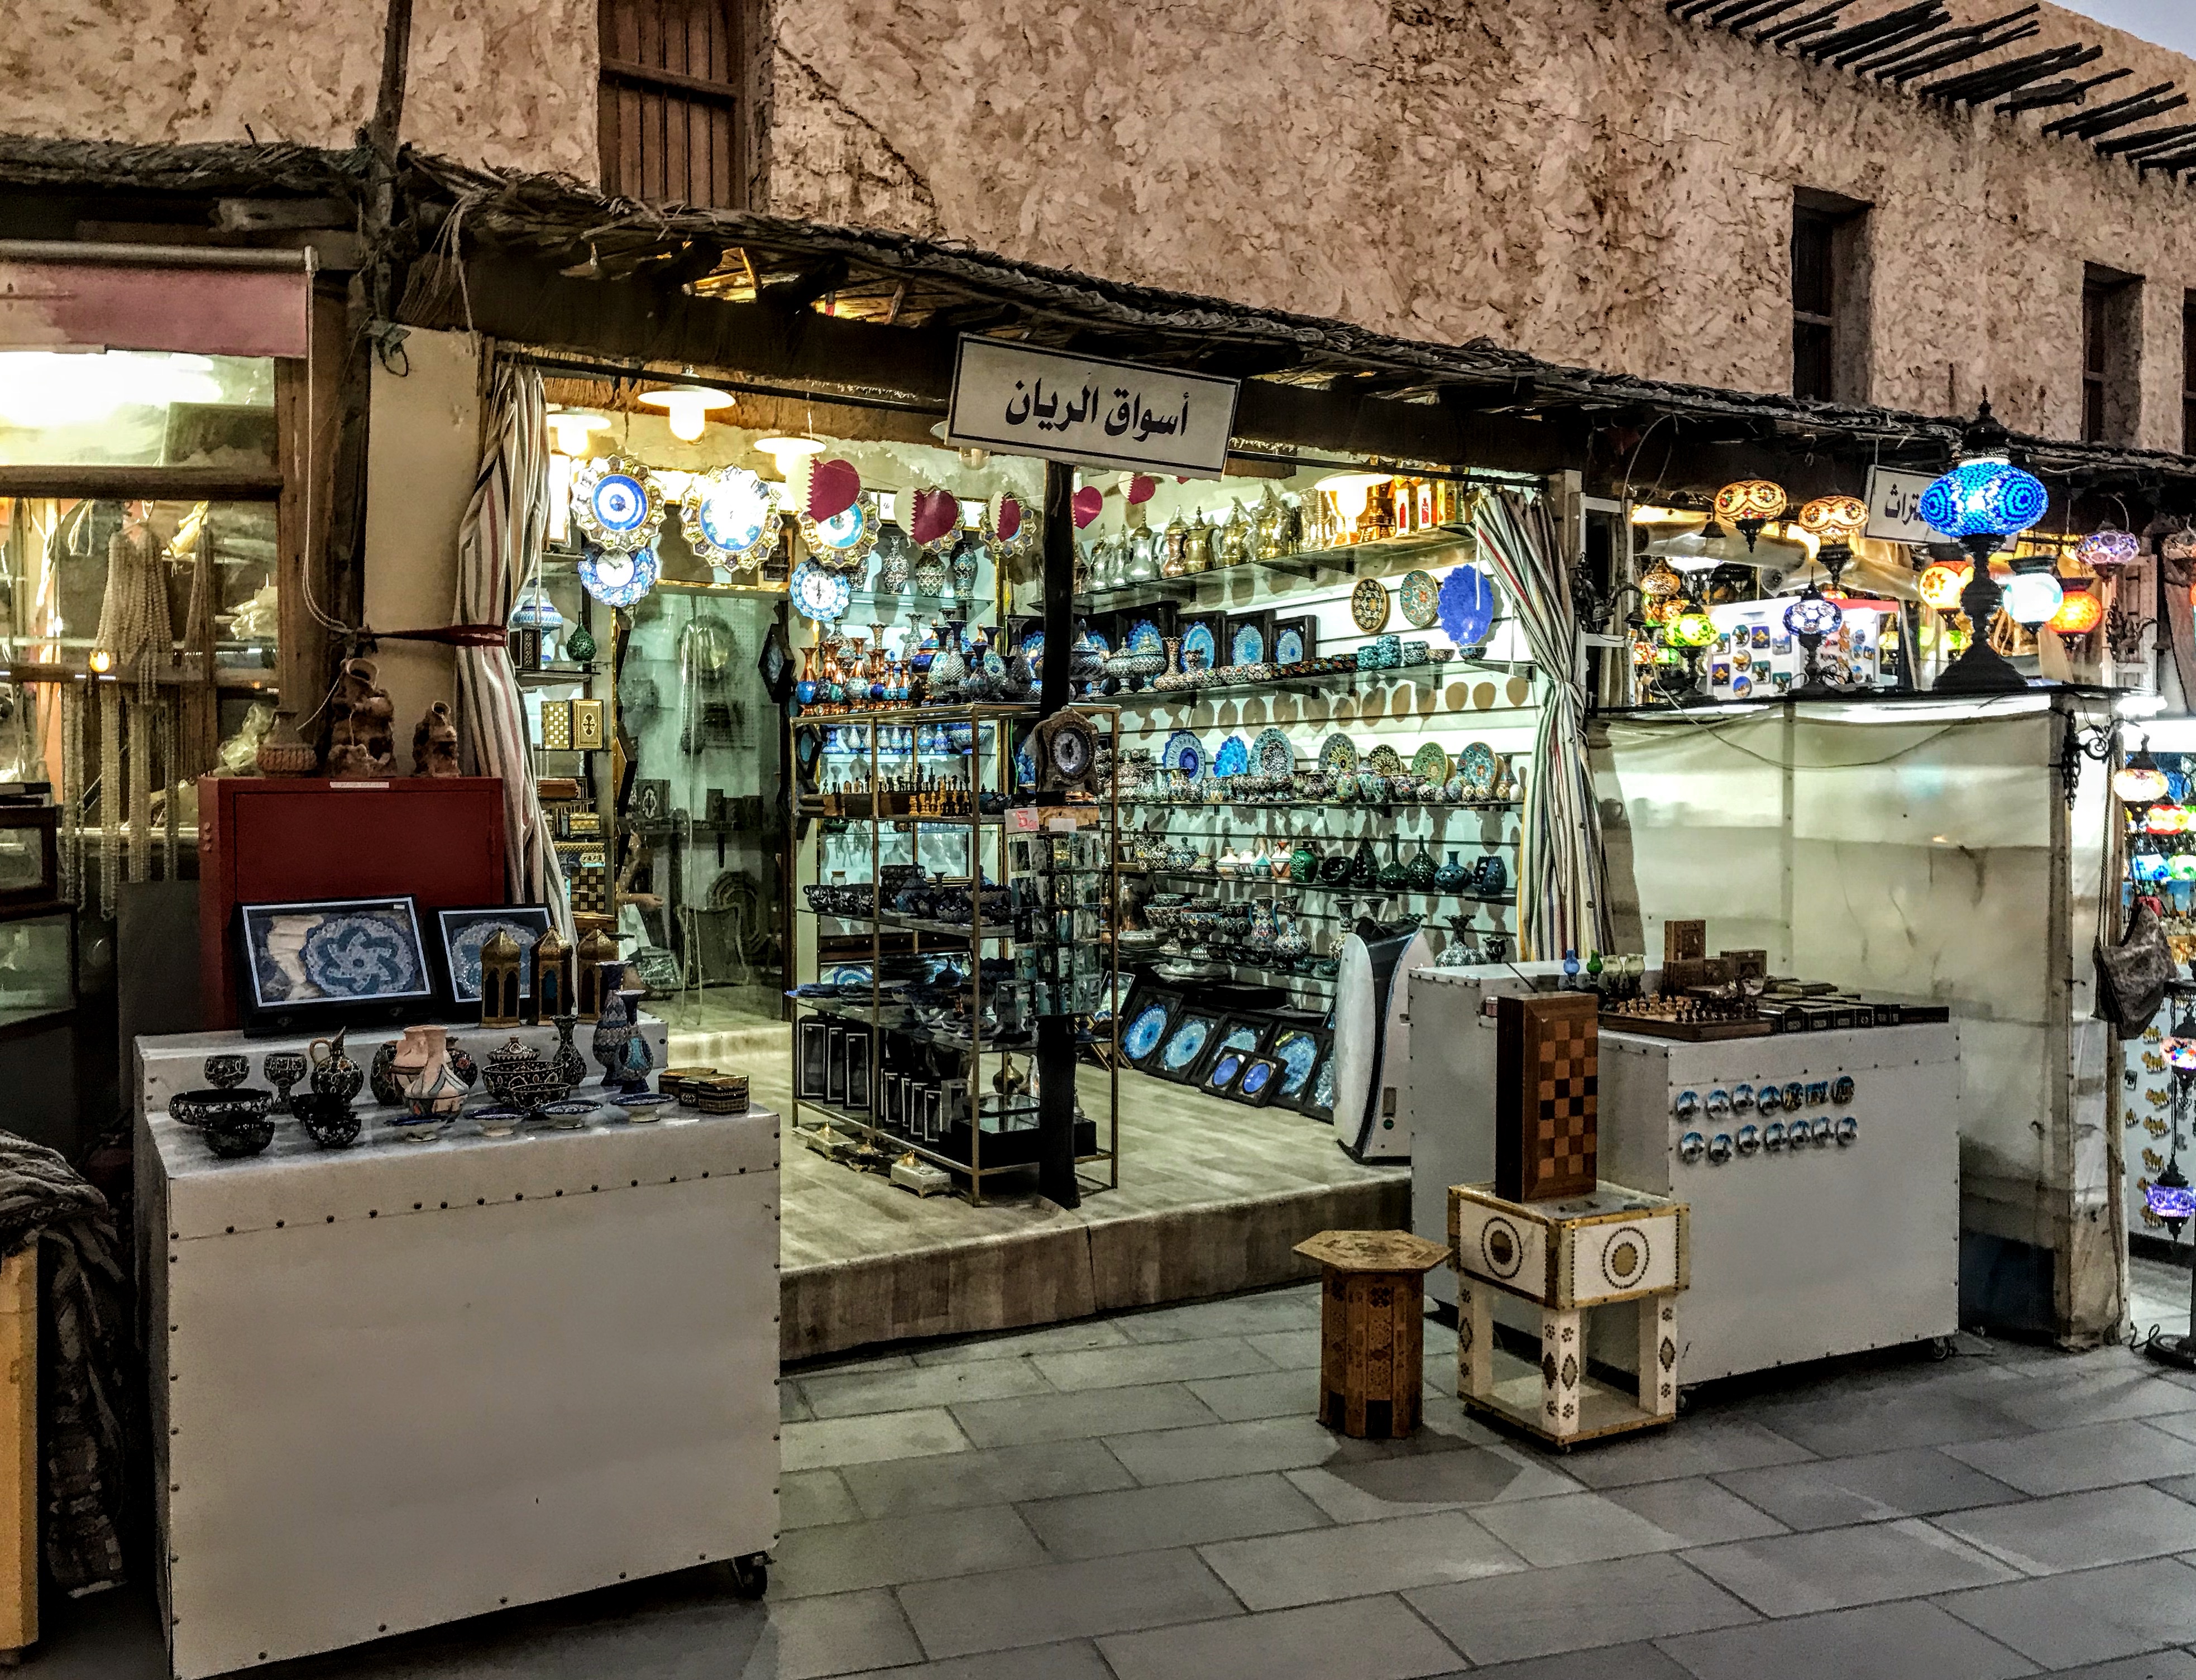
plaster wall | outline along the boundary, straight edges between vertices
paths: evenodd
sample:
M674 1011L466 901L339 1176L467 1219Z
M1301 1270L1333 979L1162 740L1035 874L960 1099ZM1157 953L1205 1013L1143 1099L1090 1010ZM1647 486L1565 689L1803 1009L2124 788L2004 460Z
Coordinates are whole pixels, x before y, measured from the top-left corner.
M12 0L0 38L0 131L42 136L157 142L257 139L347 147L371 113L381 72L384 6L367 0L292 7L273 0ZM595 92L598 61L594 0L415 0L403 137L459 160L596 176Z
M1969 409L1985 391L2011 424L2064 436L2079 433L2079 297L2085 262L2146 276L2140 442L2178 447L2182 292L2196 283L2196 195L2072 141L2042 138L2041 118L1960 113L1667 16L1662 0L1283 0L1253 9L1210 0L1118 0L1006 11L993 0L773 0L766 192L774 211L953 237L1017 257L1449 341L1482 336L1561 362L1764 390L1789 389L1789 215L1795 188L1836 193L1875 206L1869 401L1935 413ZM2005 55L2083 38L2136 75L2094 95L2097 101L2162 80L2196 86L2196 64L2047 5L2043 35ZM1970 20L2002 8L1950 0Z

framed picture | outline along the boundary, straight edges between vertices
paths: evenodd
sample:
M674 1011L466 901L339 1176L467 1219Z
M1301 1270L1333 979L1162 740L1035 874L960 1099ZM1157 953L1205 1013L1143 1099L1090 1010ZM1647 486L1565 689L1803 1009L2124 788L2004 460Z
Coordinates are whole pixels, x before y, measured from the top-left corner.
M240 972L238 992L241 1023L247 1034L265 1035L418 1019L431 1013L438 994L414 898L404 897L239 905L234 913L234 949Z
M1309 1117L1329 1123L1332 1122L1335 1082L1335 1059L1331 1046L1321 1054L1315 1069L1296 1100L1285 1105Z
M851 1111L869 1112L872 1102L871 1038L867 1027L849 1027L845 1045L846 1085L844 1104Z
M1303 1025L1284 1025L1275 1031L1262 1053L1280 1065L1280 1073L1268 1100L1289 1107L1296 1107L1309 1090L1330 1046L1330 1036L1326 1028Z
M1245 1050L1220 1047L1208 1058L1199 1082L1200 1088L1207 1095L1231 1096L1235 1083L1251 1057Z
M1234 1086L1225 1094L1248 1106L1263 1107L1273 1100L1277 1090L1282 1065L1271 1057L1253 1055L1246 1058Z
M439 936L439 953L447 984L446 996L453 1005L477 1005L481 1000L481 950L498 931L507 931L521 947L520 987L522 999L531 996L533 946L551 926L548 910L542 906L518 905L438 909L435 913Z
M1300 616L1276 617L1273 623L1273 639L1269 656L1276 664L1287 665L1317 658L1317 621L1315 616L1308 615Z
M1188 1005L1178 1011L1156 1054L1143 1065L1143 1070L1178 1083L1193 1081L1207 1047L1220 1028L1222 1018L1216 1013Z
M1252 665L1273 661L1274 617L1270 609L1259 609L1248 612L1225 615L1227 638L1222 664L1230 666Z
M1121 1044L1123 1056L1132 1066L1143 1067L1157 1055L1171 1027L1180 1003L1179 995L1162 988L1141 986L1122 1016Z
M1219 610L1190 615L1182 615L1177 619L1174 632L1180 639L1180 667L1186 673L1206 669L1216 670L1228 662L1226 633L1227 615Z
M829 1103L843 1105L846 1098L847 1081L847 1030L842 1024L832 1023L828 1029L826 1076L824 1099Z
M1271 1023L1261 1016L1239 1014L1225 1016L1209 1044L1197 1076L1202 1085L1216 1063L1224 1054L1234 1053L1239 1058L1260 1052L1271 1030Z
M822 1101L826 1100L830 1023L823 1018L811 1017L800 1020L797 1095L803 1100Z

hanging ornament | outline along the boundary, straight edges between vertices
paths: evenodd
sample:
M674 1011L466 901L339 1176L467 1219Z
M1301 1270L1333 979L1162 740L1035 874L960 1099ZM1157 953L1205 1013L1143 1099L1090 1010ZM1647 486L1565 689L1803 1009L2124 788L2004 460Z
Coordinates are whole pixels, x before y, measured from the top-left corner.
M959 528L960 511L958 501L949 491L935 488L924 488L913 491L911 513L907 529L909 536L918 546L927 546L941 541Z
M656 550L651 547L633 551L587 549L577 567L581 582L590 596L615 609L631 606L643 598L654 588L660 576L661 563Z
M1074 493L1072 504L1075 524L1078 529L1086 528L1097 518L1103 507L1103 492L1095 486L1086 486Z
M592 546L607 553L631 553L652 547L667 509L662 484L644 465L615 455L587 460L574 470L572 505L574 522Z
M828 522L854 505L861 493L862 482L858 471L847 460L834 459L817 461L810 472L806 503L807 516L820 523Z

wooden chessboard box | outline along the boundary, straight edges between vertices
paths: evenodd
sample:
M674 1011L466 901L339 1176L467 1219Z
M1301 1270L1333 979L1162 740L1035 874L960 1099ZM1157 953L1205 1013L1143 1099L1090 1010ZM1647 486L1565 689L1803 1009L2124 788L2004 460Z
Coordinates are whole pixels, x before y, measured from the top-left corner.
M1597 1181L1598 996L1590 992L1505 996L1496 999L1496 1193L1513 1201L1531 1202L1591 1193Z

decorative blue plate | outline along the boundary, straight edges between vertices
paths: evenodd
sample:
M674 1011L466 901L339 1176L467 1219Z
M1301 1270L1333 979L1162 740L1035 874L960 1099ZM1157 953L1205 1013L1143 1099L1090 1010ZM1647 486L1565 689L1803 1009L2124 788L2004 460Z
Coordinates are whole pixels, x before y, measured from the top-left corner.
M632 551L609 551L589 547L579 563L578 570L582 585L592 597L614 608L629 607L642 599L655 587L660 575L661 562L655 549L650 546Z
M1034 788L1038 781L1037 767L1030 750L1029 744L1026 742L1016 752L1014 758L1018 787Z
M1193 782L1202 780L1205 773L1206 763L1203 749L1196 736L1188 730L1177 730L1168 737L1162 753L1162 765L1169 771L1180 770L1187 772Z
M1222 1090L1233 1083L1241 1071L1244 1059L1241 1054L1233 1051L1226 1051L1216 1059L1205 1082L1209 1089Z
M1281 1094L1292 1097L1303 1088L1317 1062L1319 1046L1315 1035L1299 1029L1282 1032L1267 1054L1281 1064L1286 1070Z
M582 1099L568 1098L541 1105L535 1111L546 1116L567 1117L591 1113L603 1105L598 1101Z
M1459 648L1474 647L1483 640L1494 621L1495 595L1492 581L1474 565L1460 565L1448 574L1441 584L1438 598L1438 615L1441 626L1453 644Z
M317 924L306 934L300 959L306 976L321 992L330 996L363 997L401 996L420 989L417 955L409 940L390 922L370 915L332 915Z
M1212 773L1216 777L1228 778L1245 773L1250 765L1250 750L1240 736L1229 735L1221 744L1215 755L1212 764Z
M1258 1036L1258 1029L1239 1025L1228 1032L1222 1040L1222 1049L1247 1053L1255 1049Z
M1295 754L1293 746L1286 733L1278 728L1269 726L1260 732L1251 744L1251 759L1257 773L1270 777L1282 777L1292 775L1295 768Z
M500 920L483 920L464 927L448 949L454 985L460 998L478 999L481 988L481 947L498 932L507 932L520 946L522 955L530 950L539 936L538 928L515 921ZM522 961L519 972L522 996L530 996L531 962Z
M1210 625L1200 623L1192 626L1182 638L1180 651L1184 668L1189 670L1212 668L1217 662L1214 636Z
M1321 1065L1315 1082L1311 1100L1314 1106L1331 1117L1333 1106L1335 1078L1334 1058L1330 1054Z
M818 546L832 551L836 555L848 554L860 547L870 528L864 507L858 500L828 520L811 522Z
M851 601L852 583L844 574L829 571L806 559L795 570L789 585L789 594L795 607L809 619L827 622L835 621L845 612Z
M1161 1065L1170 1071L1178 1071L1189 1065L1203 1050L1211 1036L1213 1025L1208 1019L1193 1019L1180 1025L1172 1034L1160 1054Z
M1246 1096L1257 1096L1270 1081L1274 1070L1272 1062L1265 1060L1256 1060L1243 1071L1240 1088L1240 1094Z
M771 494L756 474L744 468L722 466L695 476L680 504L682 524L690 546L700 558L730 567L759 561L774 542L775 511Z
M1292 626L1276 632L1274 649L1274 661L1282 665L1300 662L1304 657L1303 638L1301 631Z
M1140 1061L1147 1057L1157 1046L1167 1024L1170 1013L1166 1004L1154 1003L1147 1006L1139 1012L1123 1033L1121 1041L1124 1052L1133 1060Z
M1023 634L1020 645L1033 672L1041 675L1045 641L1044 633L1040 630L1032 629Z
M1257 626L1251 624L1237 626L1230 640L1230 663L1238 666L1261 663L1266 659L1265 638Z
M1128 634L1125 650L1135 653L1164 653L1164 640L1155 623L1148 619L1137 621L1133 624Z

